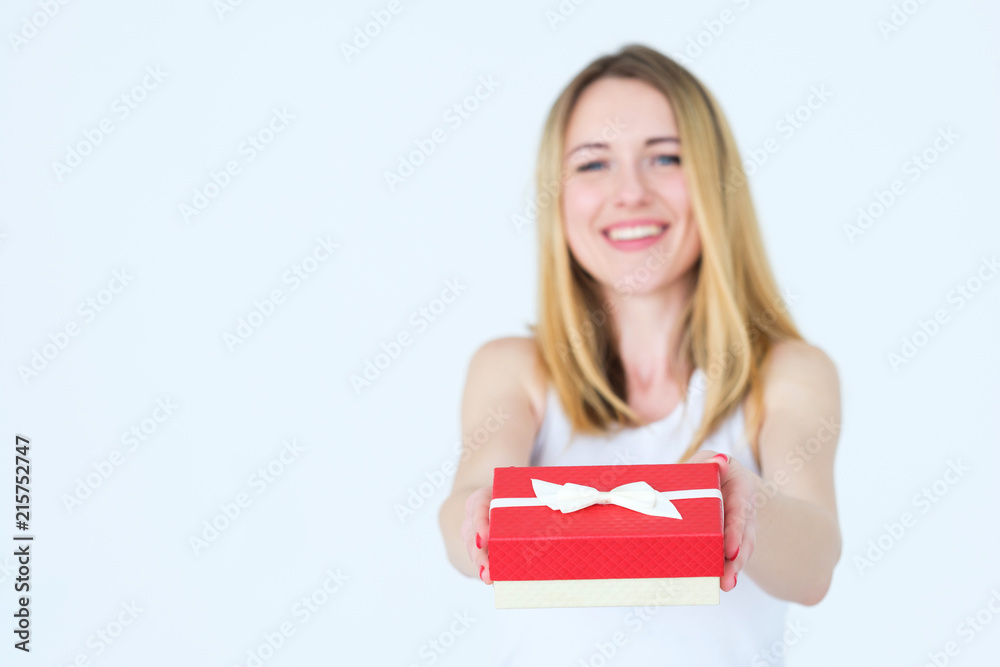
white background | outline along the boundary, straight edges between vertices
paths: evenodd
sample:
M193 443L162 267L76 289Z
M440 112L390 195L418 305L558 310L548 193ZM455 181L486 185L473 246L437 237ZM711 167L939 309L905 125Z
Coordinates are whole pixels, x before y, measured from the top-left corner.
M469 358L482 343L497 336L525 334L535 315L536 245L533 225L519 231L512 220L533 197L534 162L543 119L559 91L589 60L636 41L681 58L719 98L745 158L772 136L779 147L750 177L770 260L782 287L797 295L791 313L806 337L833 357L841 373L844 425L835 471L845 548L830 593L820 606L791 611L809 631L788 651L788 665L921 664L955 640L954 665L984 665L1000 651L1000 617L966 640L957 627L1000 593L1000 534L994 509L1000 428L1000 277L986 282L960 310L947 296L1000 250L997 220L998 6L988 1L906 3L914 14L887 36L878 27L893 14L892 2L584 2L553 27L545 14L559 3L402 2L402 11L348 63L340 48L387 3L245 2L220 17L212 2L68 2L32 33L40 3L16 0L0 10L0 349L2 526L0 540L12 545L14 435L32 438L32 654L12 650L13 558L0 555L0 664L68 665L80 655L102 665L247 664L247 654L286 621L296 630L266 665L429 664L419 651L465 611L476 620L436 664L475 665L490 645L495 615L491 589L452 570L436 522L451 478L403 522L393 508L455 456L460 398ZM383 176L438 126L447 139L393 192ZM188 223L178 208L233 158L243 170ZM246 341L231 351L224 339L276 287L286 298ZM252 503L197 556L189 540L242 492ZM898 178L906 190L852 243L843 228ZM404 331L413 341L359 395L349 380ZM321 235L340 247L295 291L281 277L312 253ZM60 179L53 165L107 117L115 129ZM303 449L259 495L248 479L292 438ZM238 149L248 136L266 127L276 107L295 117L251 162ZM468 286L426 330L418 331L410 316L439 296L449 279ZM323 585L328 568L348 578L306 622L292 611L297 601ZM120 439L168 398L179 407L133 452ZM903 169L947 127L959 138L914 182ZM456 129L443 116L490 76L501 85ZM940 308L949 319L898 369L888 360ZM100 656L93 638L132 600L144 611ZM77 310L124 268L134 277L91 322ZM167 75L125 119L112 106L157 66ZM833 93L789 138L776 125L805 103L814 85ZM913 497L943 478L952 460L970 468L924 513ZM117 449L124 458L88 497L69 509L65 500ZM80 330L28 380L18 371L72 322ZM880 538L890 548L869 568L856 564ZM917 519L898 539L885 532L906 511ZM708 29L726 8L734 19L714 35ZM9 34L33 34L15 46Z

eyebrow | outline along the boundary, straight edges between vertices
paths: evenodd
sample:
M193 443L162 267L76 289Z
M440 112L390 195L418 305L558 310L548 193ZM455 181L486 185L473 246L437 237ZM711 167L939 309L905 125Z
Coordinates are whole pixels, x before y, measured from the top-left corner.
M565 157L567 158L577 151L585 149L606 149L610 146L605 142L591 142L579 145L567 153ZM680 142L678 138L673 136L666 136L664 137L655 137L647 139L644 145L647 147L660 143L673 142L679 146Z

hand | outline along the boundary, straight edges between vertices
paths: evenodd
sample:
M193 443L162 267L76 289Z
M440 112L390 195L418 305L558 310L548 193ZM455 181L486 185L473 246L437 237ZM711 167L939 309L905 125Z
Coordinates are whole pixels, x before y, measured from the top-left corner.
M489 507L492 497L492 486L479 488L470 494L466 501L466 514L461 527L461 536L466 544L470 559L474 565L482 581L487 584L493 584L489 577L489 568L487 546L487 542L489 535Z
M724 513L724 572L720 582L720 589L727 593L736 586L738 573L744 569L754 550L756 530L756 518L755 487L753 479L753 473L731 457L708 450L698 450L686 463L716 462L719 466Z

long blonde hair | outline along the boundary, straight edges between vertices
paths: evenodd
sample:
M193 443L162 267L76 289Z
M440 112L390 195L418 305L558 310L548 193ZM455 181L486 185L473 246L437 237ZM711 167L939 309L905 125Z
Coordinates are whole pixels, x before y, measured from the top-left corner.
M630 78L645 82L661 92L671 104L685 156L682 167L702 247L701 257L696 261L694 286L670 339L677 342L671 364L677 384L687 392L689 378L676 376L681 368L703 368L708 378L703 419L681 461L687 460L749 393L746 437L759 464L757 436L763 416L761 370L770 349L776 341L802 338L789 316L766 257L741 159L724 115L711 93L686 69L668 57L644 45L630 44L587 65L563 90L551 108L541 138L536 171L538 253L539 265L538 323L531 328L540 355L575 433L602 434L618 428L642 426L643 422L627 403L625 377L608 302L602 305L600 287L576 261L567 245L562 222L562 162L566 129L577 100L588 85L604 77Z

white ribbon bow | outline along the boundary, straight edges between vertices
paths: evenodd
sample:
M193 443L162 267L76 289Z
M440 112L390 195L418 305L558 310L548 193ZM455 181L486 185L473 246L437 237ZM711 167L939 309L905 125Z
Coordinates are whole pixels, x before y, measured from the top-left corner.
M618 486L607 492L602 492L592 487L572 483L558 484L532 478L531 482L536 498L498 498L491 501L490 510L496 507L535 506L544 505L564 513L573 512L597 504L614 504L647 515L678 519L683 518L671 500L698 498L717 498L722 501L721 492L717 489L702 489L662 492L656 490L643 480Z

